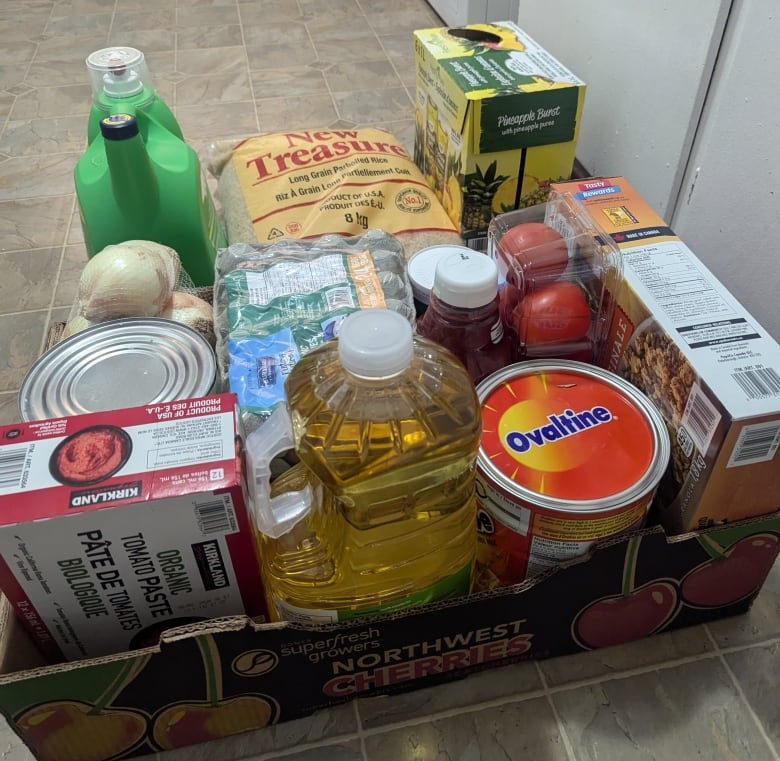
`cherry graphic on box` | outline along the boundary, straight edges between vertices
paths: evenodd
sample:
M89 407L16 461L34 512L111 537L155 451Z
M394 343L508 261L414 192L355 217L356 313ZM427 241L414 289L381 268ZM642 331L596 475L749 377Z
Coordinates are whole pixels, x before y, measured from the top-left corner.
M122 755L135 748L146 738L149 717L137 709L109 707L112 701L145 667L149 657L138 657L126 662L106 689L93 704L71 699L63 699L40 704L24 710L15 720L26 741L40 758L57 758L61 761L100 761Z
M699 543L712 558L688 572L681 582L681 592L684 604L694 608L713 608L726 606L743 600L757 591L774 563L780 551L780 537L773 533L756 533L742 538L725 548L707 534L698 537Z
M203 663L207 698L202 701L190 701L175 703L160 710L154 719L153 736L156 745L164 750L207 741L249 730L262 728L278 720L279 706L273 698L259 694L250 695L244 694L231 698L224 698L222 694L221 663L219 652L212 636L205 635L196 639Z
M642 536L635 536L627 542L621 594L606 596L592 602L579 611L572 622L571 631L573 639L584 649L595 649L619 644L643 638L661 630L673 620L681 606L675 579L657 579L635 587L636 564Z

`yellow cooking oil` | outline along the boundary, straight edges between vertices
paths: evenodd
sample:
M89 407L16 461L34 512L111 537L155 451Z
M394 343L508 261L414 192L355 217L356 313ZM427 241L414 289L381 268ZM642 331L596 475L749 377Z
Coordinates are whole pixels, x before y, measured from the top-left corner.
M296 364L285 382L295 444L300 463L273 482L272 497L310 489L312 507L279 538L261 537L263 572L272 618L318 622L339 621L469 593L476 546L475 464L481 430L480 406L470 377L452 354L432 342L412 335L411 326L402 316L381 308L350 314L340 325L339 338L310 351Z

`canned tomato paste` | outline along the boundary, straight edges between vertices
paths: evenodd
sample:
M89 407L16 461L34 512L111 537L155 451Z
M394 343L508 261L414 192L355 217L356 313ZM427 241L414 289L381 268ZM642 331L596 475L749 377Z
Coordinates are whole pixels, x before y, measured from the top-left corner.
M486 378L477 388L482 407L483 431L477 466L477 480L480 577L484 586L515 583L587 552L594 542L642 526L670 454L670 441L663 420L651 401L625 380L605 370L579 362L538 360L512 365Z

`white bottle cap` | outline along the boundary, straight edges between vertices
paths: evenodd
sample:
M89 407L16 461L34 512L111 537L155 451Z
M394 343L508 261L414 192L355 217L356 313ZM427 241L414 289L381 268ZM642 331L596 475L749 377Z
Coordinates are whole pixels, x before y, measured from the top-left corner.
M345 318L339 327L338 338L338 348L339 358L343 367L352 374L369 378L379 378L395 375L408 368L413 356L413 337L411 325L401 314L385 309L368 309L352 313Z
M454 307L467 308L478 308L488 304L495 299L498 287L498 271L495 262L486 255L467 249L451 253L439 260L436 267L433 291L439 300Z
M429 303L430 292L433 286L436 267L439 261L446 256L455 252L468 252L472 250L464 246L444 244L424 248L414 253L409 259L407 266L407 272L412 288L414 298L426 305Z
M131 47L115 46L94 51L86 58L86 64L91 80L94 100L103 92L108 96L118 98L129 97L142 91L144 86L151 86L143 52Z

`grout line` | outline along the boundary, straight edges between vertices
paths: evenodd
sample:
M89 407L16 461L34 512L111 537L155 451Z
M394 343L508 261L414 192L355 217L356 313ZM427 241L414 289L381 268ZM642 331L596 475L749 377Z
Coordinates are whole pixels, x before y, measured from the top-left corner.
M546 700L553 714L557 728L569 761L576 761L576 756L573 745L555 704L553 698L553 693L550 692L546 677L541 667L539 659L534 662L539 679L546 693Z
M724 653L720 652L718 657L732 682L735 689L743 703L747 712L751 717L759 733L764 740L772 756L776 761L780 761L780 754L776 749L773 741L754 709L752 705L746 696L739 680L724 657Z
M355 717L361 754L364 761L370 761L365 744L366 736L362 724L362 720L360 715L359 706L360 700L355 698L352 702L353 706L353 712Z

